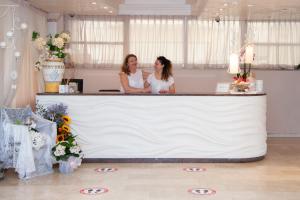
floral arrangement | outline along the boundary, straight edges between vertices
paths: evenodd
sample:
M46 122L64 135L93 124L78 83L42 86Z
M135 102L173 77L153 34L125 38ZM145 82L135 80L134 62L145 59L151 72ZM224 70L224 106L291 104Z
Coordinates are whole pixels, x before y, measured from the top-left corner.
M66 106L62 104L56 104L52 105L47 108L44 108L42 105L38 104L37 103L36 112L36 113L44 118L54 122L57 124L57 142L62 141L63 141L71 134L71 130L69 124L71 123L71 119L67 114L67 106Z
M57 143L52 149L52 154L56 160L57 161L68 161L71 157L75 157L79 159L73 159L73 164L74 168L78 167L80 165L82 157L83 157L82 151L79 145L76 140L76 136L75 136L71 133L70 122L71 124L71 119L67 114L67 106L66 106L62 104L55 104L50 106L46 108L38 103L37 104L36 109L36 113L43 117L44 118L54 122L57 124Z
M56 61L61 61L65 58L67 54L65 50L66 45L70 42L71 38L69 33L63 32L59 34L54 35L56 36L49 35L45 38L41 37L39 33L34 31L32 34L32 41L34 41L35 46L41 53L39 57L39 59L36 63L35 66L39 71L41 68L41 64L45 61L49 60Z
M66 161L72 156L80 158L82 157L82 152L80 147L76 141L75 138L76 137L71 135L66 139L68 140L58 142L52 149L53 156L56 158L56 161Z
M239 62L242 63L243 68L241 73L235 74L237 75L233 77L233 82L231 85L233 90L234 90L237 92L245 92L249 91L250 87L250 80L253 80L253 77L251 77L251 65L255 58L254 49L252 44L246 44L245 46L240 49Z

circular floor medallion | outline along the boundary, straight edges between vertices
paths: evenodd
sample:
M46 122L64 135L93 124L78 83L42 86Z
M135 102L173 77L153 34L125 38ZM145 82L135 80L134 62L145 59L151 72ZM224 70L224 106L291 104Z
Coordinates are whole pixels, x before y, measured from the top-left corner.
M99 168L95 169L96 172L100 172L105 173L110 172L114 172L118 170L117 168Z
M216 191L212 189L206 188L196 188L194 189L189 189L188 192L196 195L212 195L216 193Z
M89 195L97 195L102 194L108 192L108 189L104 188L101 188L96 187L92 188L85 188L80 190L81 195L82 194Z
M193 167L191 168L185 168L182 170L189 172L202 172L207 170L204 168L199 168Z

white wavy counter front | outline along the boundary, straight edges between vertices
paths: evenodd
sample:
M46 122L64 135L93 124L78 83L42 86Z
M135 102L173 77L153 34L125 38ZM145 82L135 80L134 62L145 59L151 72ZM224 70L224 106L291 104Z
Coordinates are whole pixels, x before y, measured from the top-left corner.
M266 141L266 95L248 96L169 96L107 95L36 95L39 103L47 106L53 104L62 103L68 106L68 112L72 119L72 131L78 138L86 158L191 158L246 159L264 156L267 148Z

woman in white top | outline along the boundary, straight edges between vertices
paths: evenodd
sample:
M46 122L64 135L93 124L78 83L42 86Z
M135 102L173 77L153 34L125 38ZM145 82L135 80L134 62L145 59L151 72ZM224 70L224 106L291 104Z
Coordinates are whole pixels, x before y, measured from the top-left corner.
M175 93L175 86L174 79L172 75L172 65L171 61L162 56L159 56L155 62L155 72L149 75L146 82L145 83L145 88L151 86L151 92L155 94L159 94L168 93L172 94Z
M137 69L137 58L134 54L130 54L125 57L121 70L120 75L121 88L121 92L128 93L147 93L151 92L150 88L144 88L144 83L147 78L149 74L149 73L143 71L139 69Z

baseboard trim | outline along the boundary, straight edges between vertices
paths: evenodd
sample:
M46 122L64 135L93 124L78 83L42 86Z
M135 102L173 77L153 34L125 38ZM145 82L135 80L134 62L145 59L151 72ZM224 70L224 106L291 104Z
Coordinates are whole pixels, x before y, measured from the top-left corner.
M260 157L248 158L227 159L225 158L87 158L83 159L83 163L246 163L259 161L263 160L266 156L258 156Z

